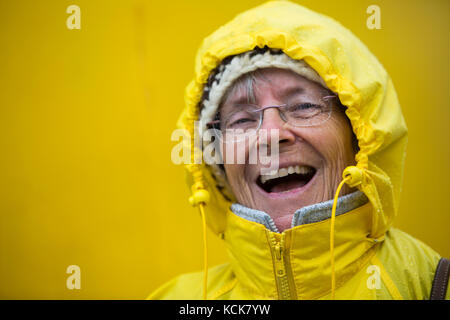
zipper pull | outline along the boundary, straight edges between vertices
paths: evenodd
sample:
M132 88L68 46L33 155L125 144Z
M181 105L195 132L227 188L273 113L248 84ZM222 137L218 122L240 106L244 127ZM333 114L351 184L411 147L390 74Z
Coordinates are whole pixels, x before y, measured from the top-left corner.
M275 246L275 253L277 260L282 260L282 248L278 242Z
M278 242L275 246L275 256L278 262L276 263L277 267L277 276L282 277L285 275L285 271L283 257L282 247Z

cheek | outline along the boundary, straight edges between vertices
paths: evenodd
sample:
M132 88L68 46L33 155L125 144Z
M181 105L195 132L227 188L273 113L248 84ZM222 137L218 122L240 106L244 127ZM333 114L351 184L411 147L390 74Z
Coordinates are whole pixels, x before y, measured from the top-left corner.
M234 195L239 202L244 204L248 202L244 200L247 199L250 192L249 192L248 188L248 184L245 178L245 166L237 164L225 164L224 167L226 176L229 184Z
M244 173L244 169L243 165L235 164L225 164L224 166L226 175L229 182L232 186L238 184L243 178Z
M247 156L248 152L248 144L244 141L240 143L222 143L220 151L222 155L222 159L225 165L243 164L246 163ZM231 169L234 170L236 169Z
M238 199L240 199L239 193L241 193L245 184L246 186L246 168L248 149L248 143L249 142L245 141L240 143L223 143L221 146L221 150L224 167L227 179L231 187L233 192Z
M345 166L352 164L354 160L354 155L352 141L352 133L351 128L346 119L341 117L336 118L332 118L323 126L316 129L310 137L311 144L322 156L327 164L335 164L339 163L340 165Z

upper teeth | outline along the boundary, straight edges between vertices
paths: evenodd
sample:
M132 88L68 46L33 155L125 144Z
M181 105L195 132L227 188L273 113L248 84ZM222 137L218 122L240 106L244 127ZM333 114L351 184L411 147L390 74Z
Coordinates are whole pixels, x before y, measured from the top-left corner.
M281 177L287 176L287 175L295 173L300 174L306 174L311 173L313 169L310 167L306 166L302 166L296 165L298 166L290 166L286 168L282 168L273 171L261 176L260 178L262 183L264 183L269 180Z

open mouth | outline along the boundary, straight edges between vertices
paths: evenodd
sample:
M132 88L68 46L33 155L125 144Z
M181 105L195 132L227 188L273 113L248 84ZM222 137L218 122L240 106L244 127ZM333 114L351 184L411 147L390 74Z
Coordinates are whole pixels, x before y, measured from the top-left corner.
M269 193L276 193L287 192L305 186L314 176L316 172L315 168L308 166L298 165L296 166L290 166L285 168L281 168L267 175L260 175L257 180L258 186L266 192Z

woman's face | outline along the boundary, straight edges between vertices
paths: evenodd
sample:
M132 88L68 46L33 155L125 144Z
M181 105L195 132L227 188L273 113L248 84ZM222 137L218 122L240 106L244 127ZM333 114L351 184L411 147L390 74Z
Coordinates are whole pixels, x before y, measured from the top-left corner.
M309 127L294 127L283 121L280 117L279 111L275 108L271 108L264 111L263 123L259 129L266 129L271 135L274 129L278 129L279 157L279 168L277 174L295 173L269 180L263 183L261 169L267 165L249 163L248 156L254 145L245 144L245 163L241 164L225 163L224 167L228 181L237 200L242 205L268 213L273 219L280 231L291 227L291 221L294 212L302 207L332 199L335 191L342 178L342 172L345 167L354 163L353 137L350 124L344 113L340 108L337 101L333 99L327 103L334 104L329 120L317 126ZM257 105L261 107L291 103L300 101L315 104L325 104L323 98L330 94L322 86L288 70L273 68L259 69L257 73L263 76L257 78L254 84L254 98ZM248 92L241 86L235 86L224 99L220 109L221 118L225 118L231 112L235 110L237 101L248 98ZM227 148L233 147L228 143L223 146L224 159L226 159ZM344 186L341 195L351 191Z

